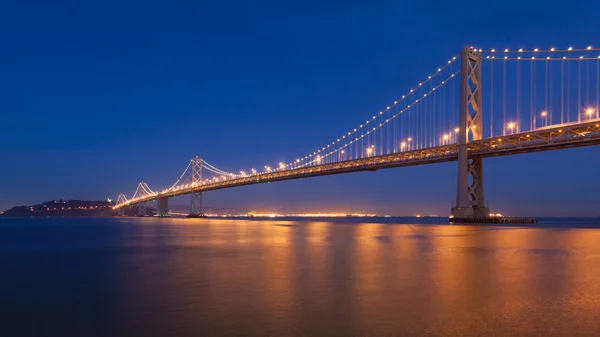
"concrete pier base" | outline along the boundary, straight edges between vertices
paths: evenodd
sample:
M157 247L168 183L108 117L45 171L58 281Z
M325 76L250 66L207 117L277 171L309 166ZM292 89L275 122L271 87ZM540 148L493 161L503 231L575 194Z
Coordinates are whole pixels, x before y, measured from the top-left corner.
M199 214L195 214L191 213L184 217L189 218L206 218L207 216L207 215L203 213Z
M501 217L480 217L482 218L470 217L463 218L457 217L452 217L448 219L450 223L461 223L484 224L534 224L538 223L538 219L534 218L523 218Z
M157 200L157 216L160 217L169 217L168 202L168 198L160 197Z

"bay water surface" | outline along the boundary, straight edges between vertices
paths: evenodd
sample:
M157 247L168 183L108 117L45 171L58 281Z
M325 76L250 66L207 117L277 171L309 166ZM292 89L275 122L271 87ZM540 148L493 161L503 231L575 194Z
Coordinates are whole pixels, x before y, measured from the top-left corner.
M591 219L542 219L540 224L529 226L495 226L451 225L437 218L284 219L36 218L0 218L0 336L391 336L414 335L451 336L503 336L507 335L582 336L600 335L600 221Z

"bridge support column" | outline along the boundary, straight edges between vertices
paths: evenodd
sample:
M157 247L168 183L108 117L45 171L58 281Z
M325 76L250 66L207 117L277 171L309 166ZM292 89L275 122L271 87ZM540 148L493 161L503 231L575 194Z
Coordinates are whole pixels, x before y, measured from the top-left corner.
M191 203L190 214L186 217L206 217L206 216L203 211L203 203L202 192L196 192L191 194Z
M122 216L121 217L125 216L125 211L124 207L122 207L118 209L118 216Z
M164 197L159 197L157 200L157 215L160 217L169 217L168 202L168 198Z
M195 192L191 194L191 203L190 214L186 217L204 217L206 216L203 211L203 205L202 192ZM192 186L196 186L202 184L202 159L195 157L192 161Z
M489 211L485 205L483 189L483 169L481 157L468 156L469 133L472 135L471 140L482 140L482 118L481 65L481 55L475 50L464 46L461 53L461 63L459 113L458 171L456 206L452 208L451 216L455 218L484 218L489 216Z
M146 202L141 202L143 203L138 204L138 216L144 216L142 217L148 216L147 211L147 207Z

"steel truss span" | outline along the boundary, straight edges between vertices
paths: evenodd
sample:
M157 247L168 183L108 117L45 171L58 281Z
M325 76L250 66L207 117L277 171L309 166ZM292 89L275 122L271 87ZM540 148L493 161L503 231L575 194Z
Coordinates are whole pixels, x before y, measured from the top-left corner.
M160 198L165 198L234 187L280 181L364 171L375 171L381 169L458 161L459 144L450 144L430 148L369 157L332 163L252 175L213 183L202 184L160 193L147 194L134 200L123 200L113 208L120 208L151 201ZM584 123L571 123L542 128L533 131L529 131L469 142L468 147L469 158L483 158L536 152L595 145L600 145L600 119L595 119Z

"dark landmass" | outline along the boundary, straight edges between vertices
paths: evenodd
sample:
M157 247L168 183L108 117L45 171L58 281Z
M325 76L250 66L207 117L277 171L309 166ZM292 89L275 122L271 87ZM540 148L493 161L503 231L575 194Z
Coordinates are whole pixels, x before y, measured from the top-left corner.
M100 217L105 216L114 216L119 215L117 211L112 210L112 206L114 206L115 202L103 201L65 200L52 200L40 204L29 206L17 206L5 211L0 215L7 216L96 216ZM137 215L138 208L135 206L125 208L125 214L129 216ZM155 211L148 206L148 214L152 215Z

